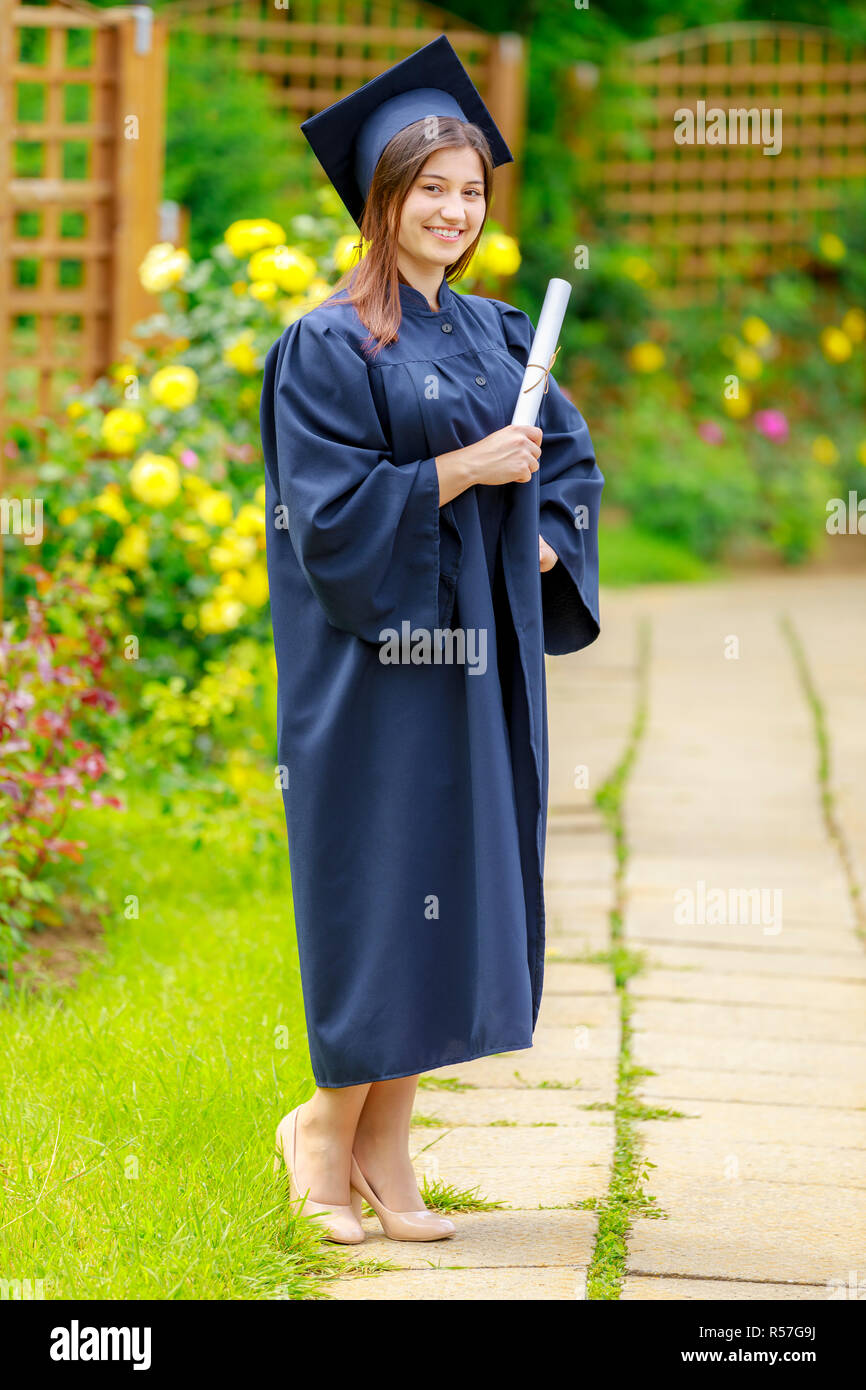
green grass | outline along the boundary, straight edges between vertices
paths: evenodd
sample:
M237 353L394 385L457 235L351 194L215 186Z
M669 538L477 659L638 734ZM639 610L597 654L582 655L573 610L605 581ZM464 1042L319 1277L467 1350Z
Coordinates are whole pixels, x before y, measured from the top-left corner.
M177 795L171 806L130 786L128 813L82 812L69 832L100 848L96 871L111 904L105 957L81 975L74 988L48 987L35 996L17 988L0 1011L0 1264L5 1279L44 1279L46 1297L86 1299L288 1299L326 1293L321 1281L346 1266L287 1205L285 1172L276 1180L272 1171L275 1123L312 1091L298 972L282 804L276 795L246 802ZM137 897L139 919L126 920L124 904Z
M612 526L602 523L599 528L600 574L601 583L612 587L654 582L699 581L711 578L716 571L685 547L669 539L646 533L629 524Z

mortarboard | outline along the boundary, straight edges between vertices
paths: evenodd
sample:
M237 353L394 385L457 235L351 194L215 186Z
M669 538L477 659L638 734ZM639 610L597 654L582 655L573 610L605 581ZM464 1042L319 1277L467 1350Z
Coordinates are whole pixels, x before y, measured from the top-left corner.
M451 117L479 126L488 140L495 168L514 159L483 100L445 35L440 36L363 86L302 123L301 128L314 153L355 221L360 225L364 205L378 160L392 137L416 121L432 115Z

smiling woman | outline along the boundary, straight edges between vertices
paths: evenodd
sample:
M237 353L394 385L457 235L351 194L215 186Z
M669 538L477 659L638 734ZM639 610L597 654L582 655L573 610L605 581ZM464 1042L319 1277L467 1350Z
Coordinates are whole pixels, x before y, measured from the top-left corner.
M583 418L550 378L538 426L510 424L527 365L534 327L526 315L504 303L451 291L476 248L490 202L494 167L512 156L444 36L303 126L369 247L329 299L288 327L266 360L261 412L266 478L269 586L279 680L278 759L289 772L284 794L304 1000L317 1094L280 1123L276 1149L292 1172L290 1188L332 1241L358 1243L363 1195L392 1239L435 1240L455 1235L454 1224L424 1207L408 1154L410 1116L419 1072L530 1046L541 999L544 935L543 868L548 768L544 655L577 651L599 634L596 530L602 480ZM436 661L432 645L437 630L463 633L462 662ZM389 660L393 633L411 633L398 661Z

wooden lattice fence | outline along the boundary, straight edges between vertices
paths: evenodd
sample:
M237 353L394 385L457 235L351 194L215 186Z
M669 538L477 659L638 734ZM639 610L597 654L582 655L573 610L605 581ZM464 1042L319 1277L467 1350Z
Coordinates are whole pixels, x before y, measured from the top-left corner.
M590 154L604 209L627 239L654 249L654 260L677 295L687 299L718 278L732 273L761 276L783 264L801 261L817 215L832 212L844 194L866 177L866 50L843 42L828 31L786 24L745 23L698 29L631 46L619 72L583 75L588 88L596 75L600 85L587 104L582 151ZM705 139L710 109L781 112L782 148L777 155L765 155L761 144L700 143L699 107L705 102ZM676 113L686 107L696 115L695 143L675 143ZM602 111L627 111L627 119L599 124L592 121L593 105Z
M235 53L238 65L268 77L273 99L295 124L327 106L444 32L448 37L491 110L517 162L523 146L526 74L524 44L517 35L494 35L425 3L358 0L295 0L280 9L270 0L175 0L161 11L169 25L172 46L187 34L203 36ZM516 226L516 168L511 164L497 171L494 216L508 228Z
M157 236L163 166L165 29L145 6L100 10L79 0L8 3L0 9L0 61L3 107L0 134L0 406L4 438L9 424L56 412L70 384L90 382L114 360L130 327L152 310L152 299L139 284L138 266Z

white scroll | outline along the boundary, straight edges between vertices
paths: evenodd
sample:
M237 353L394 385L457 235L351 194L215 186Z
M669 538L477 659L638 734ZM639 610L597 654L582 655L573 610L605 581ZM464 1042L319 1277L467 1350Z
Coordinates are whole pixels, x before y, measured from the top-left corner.
M570 283L554 277L549 282L540 314L521 388L511 423L517 425L535 425L543 396L548 386L548 376L558 350L558 342L572 287Z

